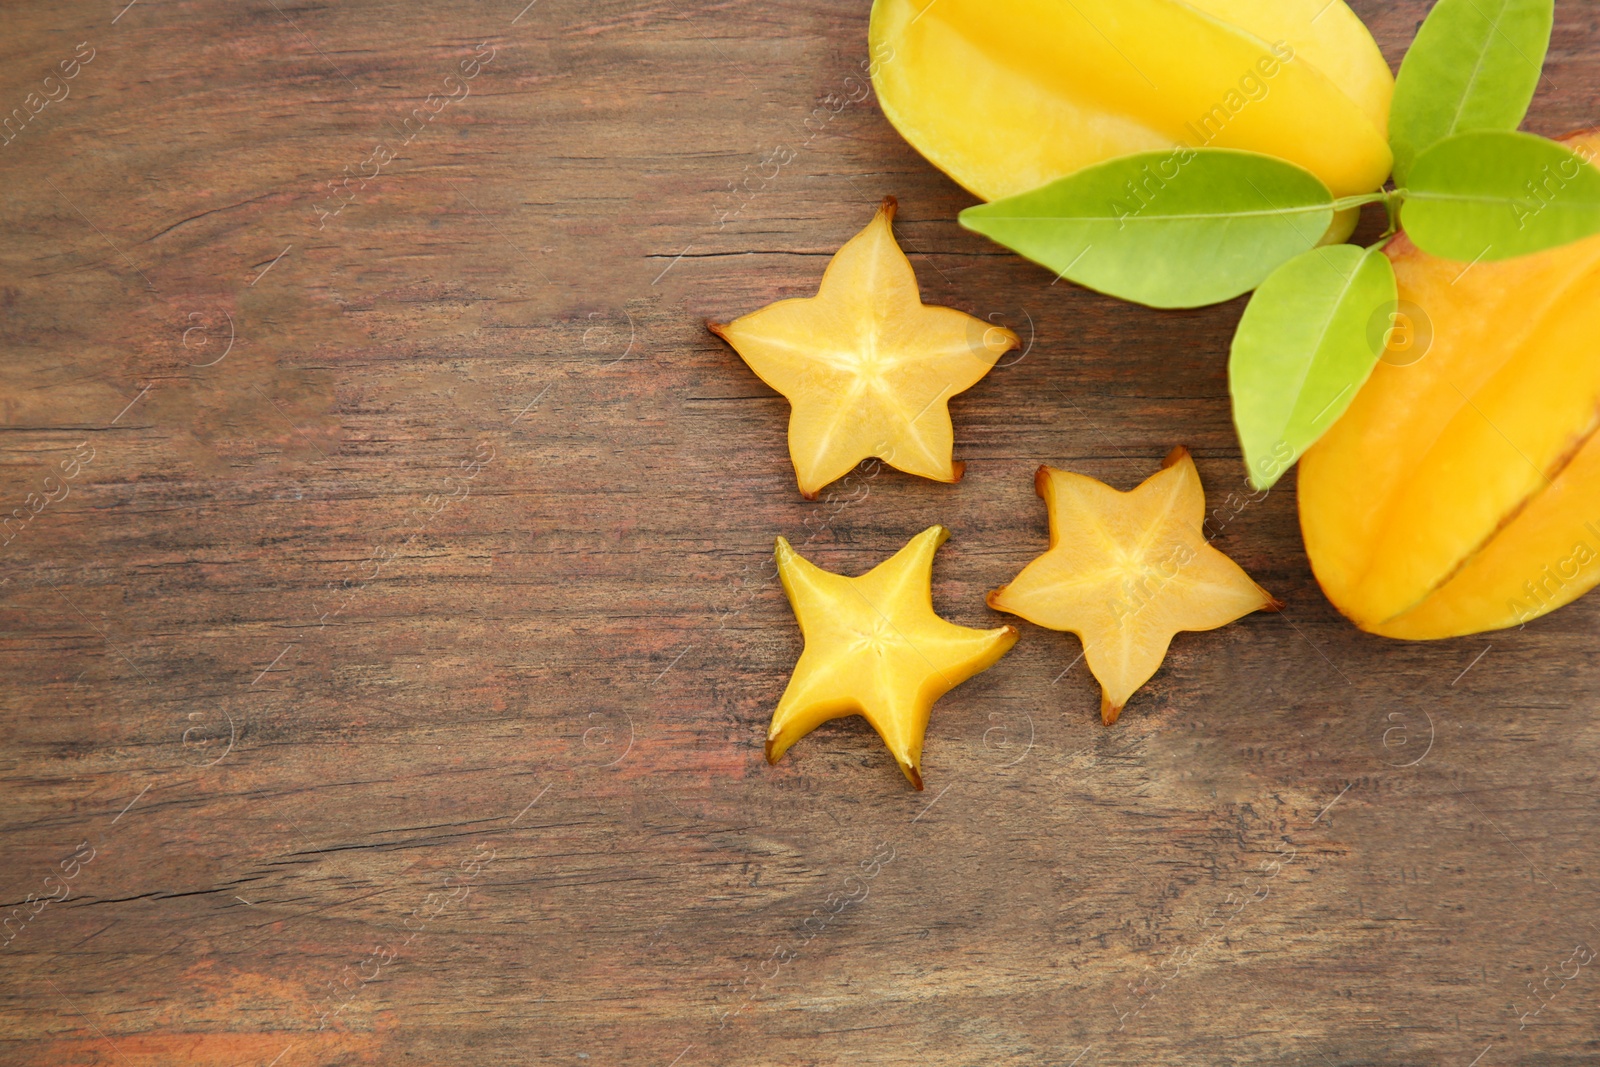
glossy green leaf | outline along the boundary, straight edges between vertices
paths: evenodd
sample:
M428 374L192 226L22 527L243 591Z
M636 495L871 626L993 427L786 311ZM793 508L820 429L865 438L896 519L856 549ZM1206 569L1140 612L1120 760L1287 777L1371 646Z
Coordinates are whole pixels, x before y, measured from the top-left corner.
M1390 116L1390 140L1395 158L1395 182L1405 184L1416 156L1438 142L1465 131L1517 129L1526 114L1542 72L1553 23L1553 0L1439 0L1421 27L1399 70Z
M1254 292L1234 339L1228 368L1234 415L1252 485L1257 489L1269 488L1339 418L1374 368L1386 331L1372 328L1398 302L1396 277L1388 257L1378 248L1365 250L1349 244L1314 248L1279 268Z
M1434 146L1416 158L1400 217L1407 234L1418 247L1432 255L1467 262L1504 259L1534 253L1600 233L1600 171L1562 145L1530 134L1511 132L1480 132L1457 135Z
M1228 300L1256 287L1279 265L1317 244L1334 217L1333 196L1317 177L1294 165L1268 156L1232 150L1183 148L1121 157L1083 170L1033 191L962 211L960 222L1077 283L1120 298L1160 308L1196 307Z

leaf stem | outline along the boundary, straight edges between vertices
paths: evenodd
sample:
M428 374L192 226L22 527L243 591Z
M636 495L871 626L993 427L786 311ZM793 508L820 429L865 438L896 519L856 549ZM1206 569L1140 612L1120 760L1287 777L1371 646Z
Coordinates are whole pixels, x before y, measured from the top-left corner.
M1384 203L1388 218L1388 225L1381 238L1386 239L1397 233L1400 227L1400 210L1403 203L1409 195L1409 190L1402 188L1399 188L1385 192Z
M1389 194L1382 190L1372 193L1346 197L1335 200L1331 208L1336 212L1351 208L1386 200Z

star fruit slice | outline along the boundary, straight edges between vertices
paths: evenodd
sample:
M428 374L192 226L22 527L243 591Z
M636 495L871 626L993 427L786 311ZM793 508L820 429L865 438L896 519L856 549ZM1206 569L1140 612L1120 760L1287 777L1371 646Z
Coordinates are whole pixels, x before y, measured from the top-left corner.
M776 763L794 743L826 721L855 714L863 715L883 739L909 781L920 791L923 787L919 761L933 704L949 690L996 663L1017 641L1020 630L1010 625L983 631L950 623L933 612L930 571L936 549L950 537L944 526L934 526L917 535L898 553L863 576L853 578L825 571L804 559L781 537L775 542L778 572L804 636L805 647L771 721L766 748L768 763Z
M907 473L947 483L959 481L964 465L953 461L953 428L947 406L949 399L976 384L1004 353L1021 345L1014 332L953 309L922 304L912 265L894 240L891 225L897 201L886 197L872 221L833 256L815 297L782 300L727 324L707 323L710 330L727 341L762 380L790 401L789 446L802 495L809 499L867 458L876 457Z
M1158 669L1176 632L1213 630L1257 610L1279 610L1282 606L1229 558L1208 544L1203 533L1204 495L1198 473L1188 451L1180 446L1165 458L1163 469L1126 494L1086 476L1041 466L1034 477L1036 490L1046 503L1050 526L1050 548L1023 570L1013 582L988 594L989 605L1047 628L1075 633L1082 641L1089 668L1102 687L1102 720L1112 725L1129 699Z

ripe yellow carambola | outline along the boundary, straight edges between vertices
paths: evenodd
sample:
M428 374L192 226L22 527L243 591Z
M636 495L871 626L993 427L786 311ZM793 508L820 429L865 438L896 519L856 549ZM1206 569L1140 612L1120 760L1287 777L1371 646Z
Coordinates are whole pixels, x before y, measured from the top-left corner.
M875 0L870 30L876 92L885 113L904 137L933 163L985 201L1016 195L1114 157L1181 146L1242 149L1277 156L1311 170L1338 196L1364 194L1382 186L1392 167L1386 127L1395 80L1368 30L1340 0Z
M1532 256L1470 265L1427 256L1401 236L1388 247L1398 278L1401 303L1385 356L1339 421L1301 460L1298 488L1302 529L1313 571L1331 601L1362 629L1395 638L1434 639L1514 626L1568 603L1600 581L1600 236ZM1566 140L1582 156L1600 150L1600 132L1591 131ZM1528 193L1529 211L1561 193L1553 185Z

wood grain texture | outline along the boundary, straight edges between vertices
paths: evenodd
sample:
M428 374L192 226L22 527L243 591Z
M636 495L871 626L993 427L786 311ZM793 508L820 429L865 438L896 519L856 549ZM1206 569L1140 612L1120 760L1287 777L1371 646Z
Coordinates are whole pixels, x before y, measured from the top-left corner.
M1360 635L1321 598L1299 544L1292 481L1240 512L1226 501L1244 483L1226 400L1225 351L1241 306L1158 314L1066 286L954 224L969 198L907 148L852 79L865 56L866 0L460 3L165 0L69 4L10 3L0 38L0 112L20 106L85 41L94 57L0 149L3 211L0 501L29 515L0 555L0 898L20 913L0 961L0 1061L21 1064L1018 1064L1580 1065L1600 1059L1600 963L1570 975L1575 945L1597 946L1597 598L1511 633L1417 646ZM768 769L761 740L800 643L769 561L779 533L823 567L858 574L935 521L954 531L936 566L935 605L957 623L994 625L981 597L1042 550L1046 527L1031 475L1041 461L1132 487L1180 442L1195 452L1228 552L1289 608L1179 640L1160 674L1108 730L1073 639L1028 627L1012 655L937 705L917 795L859 719L824 727ZM798 498L784 448L785 406L701 325L813 290L828 257L890 192L926 298L1011 325L1033 344L952 404L965 480L952 488L866 468L814 504ZM1551 64L1528 125L1554 135L1600 120L1600 20L1591 4L1560 0ZM1356 3L1396 65L1427 3ZM77 476L45 486L82 444Z

